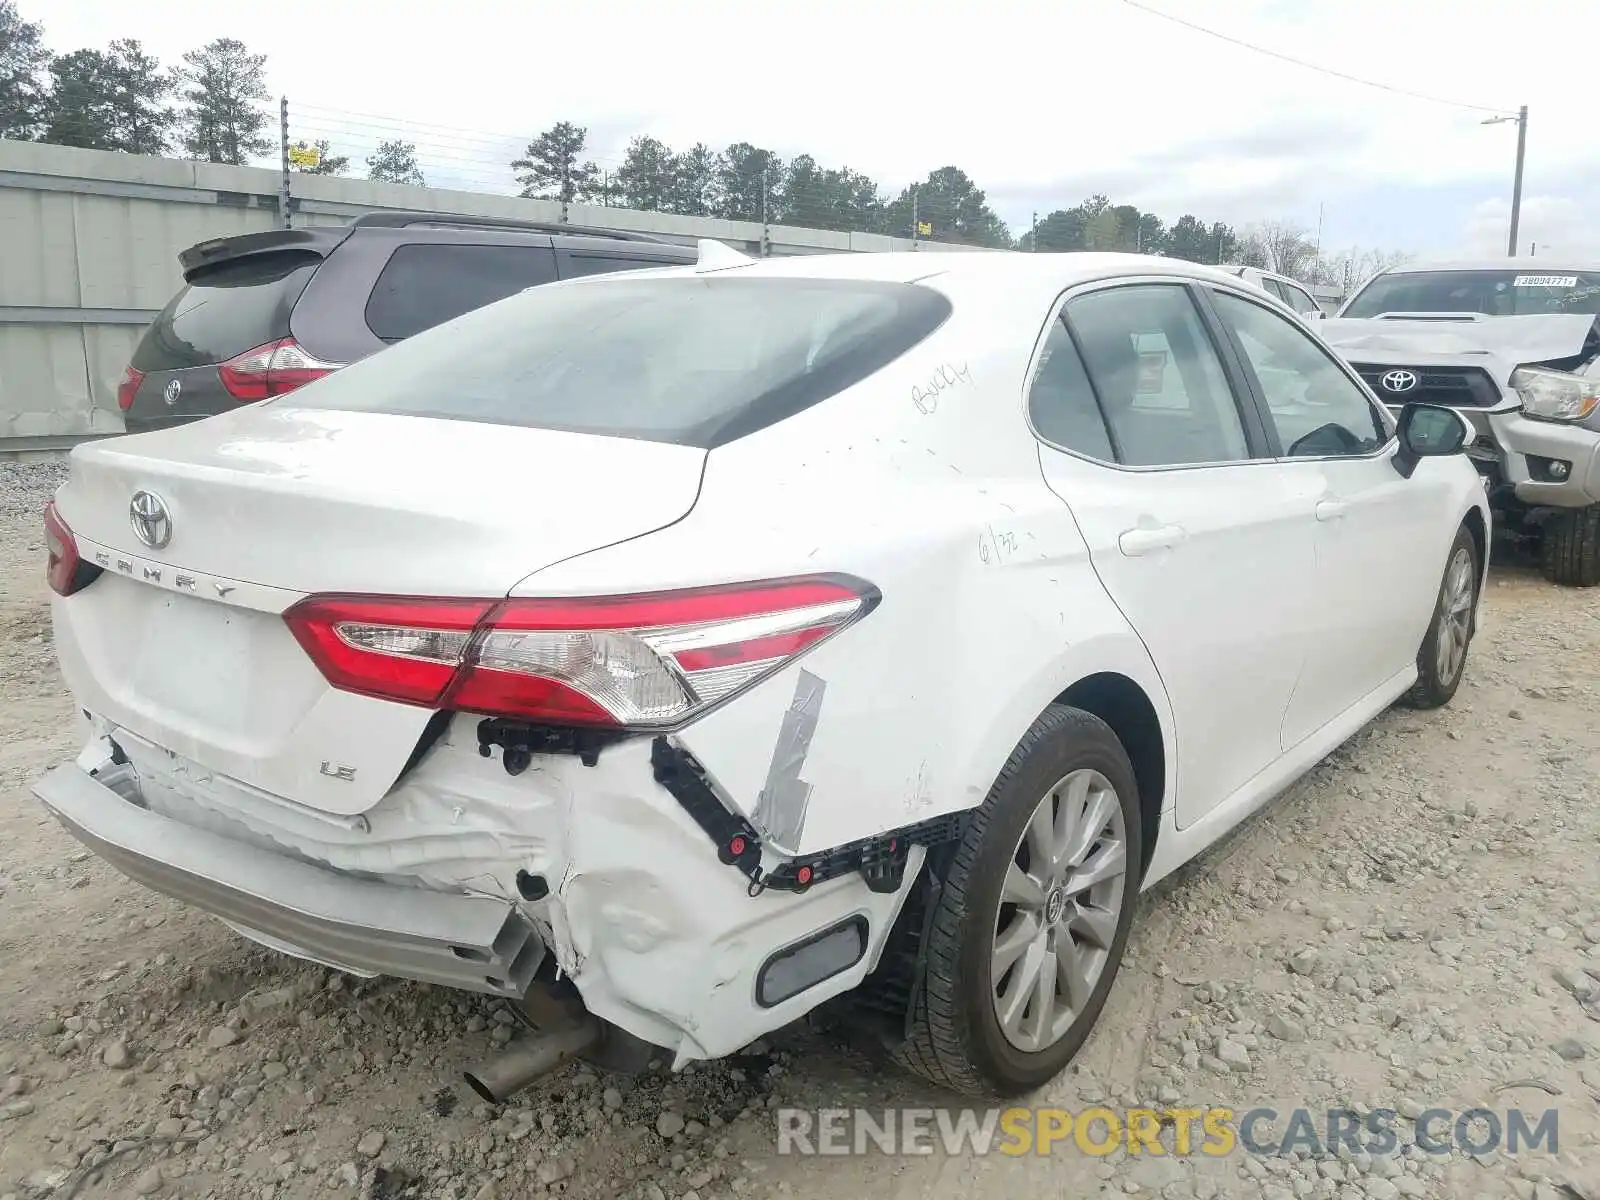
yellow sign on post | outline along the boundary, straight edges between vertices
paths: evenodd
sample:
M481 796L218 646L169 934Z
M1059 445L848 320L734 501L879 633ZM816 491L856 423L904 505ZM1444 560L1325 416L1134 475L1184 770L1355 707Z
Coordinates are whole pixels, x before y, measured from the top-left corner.
M314 145L308 145L302 142L288 147L288 158L291 165L309 168L315 168L320 165L321 157L321 149Z
M933 228L931 222L919 221L917 225L917 231L920 236L931 236L933 232Z

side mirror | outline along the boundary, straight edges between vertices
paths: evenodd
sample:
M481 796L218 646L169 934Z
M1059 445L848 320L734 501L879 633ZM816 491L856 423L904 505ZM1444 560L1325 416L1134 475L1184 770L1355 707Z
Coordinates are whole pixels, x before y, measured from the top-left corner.
M1476 431L1467 419L1448 407L1419 403L1404 405L1398 421L1399 448L1393 459L1396 470L1405 478L1410 478L1422 458L1447 456L1461 453Z

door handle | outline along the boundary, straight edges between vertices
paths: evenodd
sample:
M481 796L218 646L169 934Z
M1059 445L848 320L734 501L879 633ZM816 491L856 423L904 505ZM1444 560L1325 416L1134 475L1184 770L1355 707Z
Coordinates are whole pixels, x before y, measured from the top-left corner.
M1343 501L1332 499L1324 499L1318 501L1315 507L1316 520L1324 522L1342 519L1346 513L1348 505Z
M1123 532L1119 538L1119 548L1124 555L1132 557L1140 556L1159 550L1173 548L1185 538L1184 530L1179 526L1168 525L1156 527L1138 527Z

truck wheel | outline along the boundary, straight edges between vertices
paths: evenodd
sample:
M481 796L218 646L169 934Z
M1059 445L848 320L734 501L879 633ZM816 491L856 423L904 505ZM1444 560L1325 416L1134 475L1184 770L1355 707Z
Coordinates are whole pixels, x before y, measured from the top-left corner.
M1059 705L1047 709L1014 750L983 804L974 813L946 872L929 927L925 976L913 1015L912 1036L896 1053L902 1065L941 1086L978 1098L1011 1097L1039 1088L1059 1074L1077 1053L1099 1016L1120 964L1139 890L1142 836L1136 780L1127 753L1108 725L1088 712Z
M1544 526L1541 548L1543 573L1550 581L1563 586L1590 587L1600 583L1600 504L1593 504L1583 508L1565 511L1549 519Z
M1432 616L1417 655L1418 679L1403 699L1407 706L1419 709L1438 708L1450 702L1460 685L1472 635L1481 572L1475 543L1469 531L1463 526L1458 532L1452 545Z

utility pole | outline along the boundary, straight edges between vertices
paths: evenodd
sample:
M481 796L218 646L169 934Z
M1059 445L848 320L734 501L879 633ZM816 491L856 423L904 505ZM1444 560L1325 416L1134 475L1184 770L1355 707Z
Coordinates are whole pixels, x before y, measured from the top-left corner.
M913 251L917 248L918 237L920 228L917 187L913 184L912 191L912 233Z
M279 198L280 221L283 229L291 228L290 203L289 121L287 99L285 95L280 97L280 162L281 172Z
M762 170L761 205L761 222L762 226L761 257L769 256L770 250L768 192L769 180L768 169L765 165Z
M1319 213L1315 249L1315 263L1320 275L1321 255L1321 246L1323 231L1325 207L1325 203L1319 202Z
M1517 249L1524 170L1528 114L1527 105L1522 105L1519 110L1516 158L1508 247L1508 256L1514 257Z
M1032 219L1031 248L1033 252L1038 252L1038 216L1036 210L1032 214Z
M1522 105L1517 116L1497 116L1485 120L1481 123L1487 125L1515 122L1518 128L1513 190L1508 238L1508 257L1515 257L1517 252L1523 184L1528 118L1528 106Z

